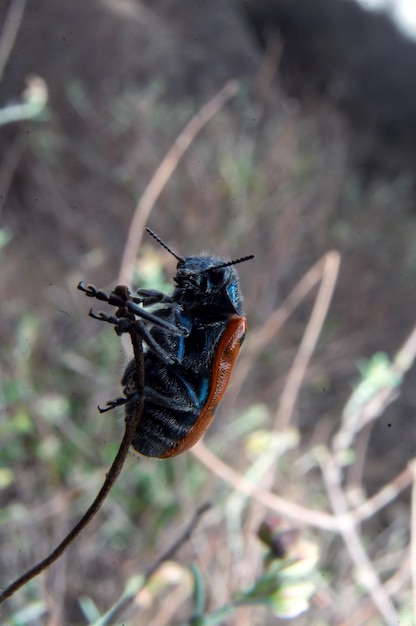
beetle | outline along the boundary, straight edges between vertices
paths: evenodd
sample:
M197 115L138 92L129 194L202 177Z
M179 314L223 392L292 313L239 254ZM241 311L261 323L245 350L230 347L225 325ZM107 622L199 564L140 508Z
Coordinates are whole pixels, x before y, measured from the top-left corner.
M230 261L207 254L184 257L177 255L150 229L146 228L147 232L178 261L173 281L175 286L171 295L150 289L139 289L134 295L125 287L118 286L110 295L80 281L78 288L88 296L128 310L131 318L110 316L90 310L90 317L114 324L117 334L125 333L132 323L145 344L144 365L145 384L143 413L132 441L133 448L143 456L161 458L172 457L189 449L200 439L210 424L227 387L233 367L246 332L246 319L243 313L240 285L234 266L255 257L251 255ZM123 397L107 402L106 408L97 407L101 413L125 404L125 420L131 416L138 398L136 378L136 363L133 358L127 365L122 379ZM158 305L150 312L145 309L152 305ZM120 298L123 289L127 296Z

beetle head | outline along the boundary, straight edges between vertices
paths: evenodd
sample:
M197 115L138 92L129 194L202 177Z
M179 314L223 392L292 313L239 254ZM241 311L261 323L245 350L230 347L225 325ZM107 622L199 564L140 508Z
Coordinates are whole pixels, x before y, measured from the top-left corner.
M150 229L146 228L147 232L152 236L169 252L178 260L177 271L174 280L176 286L174 297L191 308L205 307L210 304L217 310L222 310L226 313L232 312L242 315L242 299L237 272L233 266L247 260L252 259L255 255L251 255L230 261L213 256L205 255L181 257L175 253Z

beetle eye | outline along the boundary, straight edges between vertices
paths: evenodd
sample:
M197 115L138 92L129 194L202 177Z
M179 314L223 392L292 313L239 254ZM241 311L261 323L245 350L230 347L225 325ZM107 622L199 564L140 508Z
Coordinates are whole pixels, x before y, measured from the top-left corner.
M211 269L209 273L210 281L213 286L216 286L222 283L224 279L225 272L225 268L215 268L215 267Z

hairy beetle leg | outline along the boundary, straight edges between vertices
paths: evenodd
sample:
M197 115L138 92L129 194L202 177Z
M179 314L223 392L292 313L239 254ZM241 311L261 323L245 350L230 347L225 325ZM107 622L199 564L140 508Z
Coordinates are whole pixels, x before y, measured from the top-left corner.
M121 309L127 309L127 311L166 330L175 335L188 335L188 330L182 327L174 325L146 311L135 302L139 301L143 301L143 299L131 297L128 287L118 286L112 291L110 295L90 284L86 286L82 280L77 287L89 297L95 298L101 301L107 302L111 305L119 307ZM115 324L114 317L105 315L99 311L98 316L91 309L89 315L95 319ZM168 302L170 298L161 293L154 290L146 290L152 300L158 292L160 295L158 300ZM145 303L150 305L150 302Z
M100 311L96 313L90 308L89 316L96 320L110 323L115 326L115 331L119 336L134 329L151 350L163 358L168 364L172 364L175 362L171 355L162 348L154 339L146 327L138 320L131 320L127 318L118 318L113 316L109 316Z
M189 331L185 328L176 326L153 314L148 312L131 300L130 300L125 303L125 307L132 313L139 316L144 319L166 330L175 335L187 335Z
M133 321L126 319L122 319L115 329L117 334L120 335L125 332L129 332L132 327L146 344L149 349L158 355L168 364L172 364L176 361L172 358L171 354L166 351L160 346L146 327L139 320Z
M131 301L137 303L141 303L145 306L149 306L158 303L172 303L173 301L172 297L157 290L149 289L137 289L136 294L131 296Z

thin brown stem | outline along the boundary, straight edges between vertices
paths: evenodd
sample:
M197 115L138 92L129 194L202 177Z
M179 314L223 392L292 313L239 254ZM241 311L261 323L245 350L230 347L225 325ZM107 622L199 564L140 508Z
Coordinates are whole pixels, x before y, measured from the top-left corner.
M403 470L391 481L380 489L377 493L350 512L357 524L375 515L380 510L398 497L399 494L412 484L413 478L413 473L409 466L408 466Z
M137 204L130 226L119 273L119 281L125 283L130 283L135 260L140 244L144 226L155 203L176 168L178 163L197 135L211 118L236 94L239 84L235 81L230 81L194 115L179 135L161 162Z
M314 526L318 528L335 532L339 531L343 523L342 519L336 519L330 514L305 507L289 501L271 492L258 488L258 486L239 473L212 453L201 440L191 450L192 455L196 458L215 475L217 476L237 490L267 507L302 524Z
M121 598L99 622L100 626L111 626L117 619L117 624L128 608L133 604L136 597L153 575L165 561L172 559L181 546L188 541L200 519L211 507L211 503L205 503L197 509L193 517L185 529L176 539L173 543L146 571L142 582L138 590Z
M255 360L270 343L295 310L317 284L322 281L324 272L326 267L332 268L336 277L340 260L339 252L335 251L329 251L310 268L279 307L266 321L261 328L246 339L243 352L239 359L233 378L232 394L235 398L239 393L253 366Z
M323 262L321 282L311 315L287 378L283 392L280 399L275 419L275 428L281 431L289 426L302 382L325 321L336 283L340 264L340 254L335 251L330 251L325 256Z
M316 511L289 501L253 484L247 479L228 465L207 448L203 442L199 442L190 452L215 475L227 483L235 490L245 494L249 497L265 505L272 510L284 515L295 521L326 530L338 532L352 520L356 525L371 517L391 502L413 482L413 473L409 466L405 469L373 496L355 509L351 509L345 517L341 516L337 518L325 512Z
M23 586L54 563L65 551L91 521L100 509L120 474L143 411L144 398L143 394L144 384L144 367L142 345L140 337L132 324L129 332L133 347L136 364L137 386L139 399L135 404L130 419L126 421L124 435L113 463L99 492L91 505L81 519L63 540L49 555L27 571L8 586L0 594L0 604L10 597Z
M349 511L346 497L341 486L341 471L328 451L321 450L321 468L329 500L336 517L342 518L344 522L340 529L347 550L360 575L360 582L367 590L375 608L388 626L394 626L399 624L399 618L387 590L382 584L365 549L355 522Z
M362 429L381 415L387 406L397 398L400 391L399 387L404 376L413 364L416 358L416 325L406 340L395 355L389 367L391 377L387 383L375 389L373 393L363 402L356 405L352 402L357 394L356 389L352 394L344 410L342 424L333 441L333 449L335 454L341 457L345 451L353 447L355 438Z

